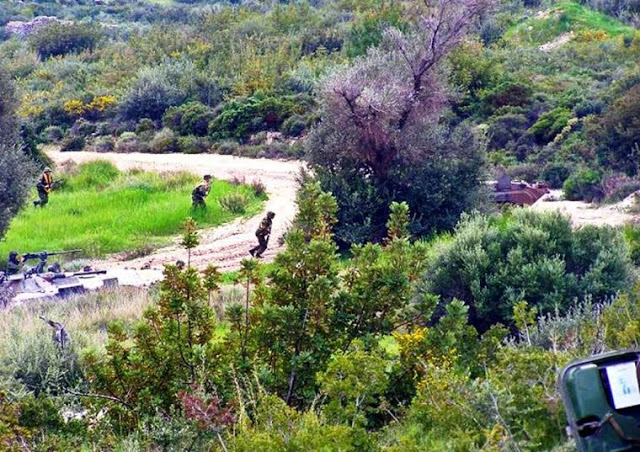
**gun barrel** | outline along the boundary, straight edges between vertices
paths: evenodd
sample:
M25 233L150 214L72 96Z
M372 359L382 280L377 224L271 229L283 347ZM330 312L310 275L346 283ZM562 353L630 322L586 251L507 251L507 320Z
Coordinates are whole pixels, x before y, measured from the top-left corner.
M49 252L43 252L45 253L49 256L62 255L68 254L72 254L79 253L83 251L82 249L75 249L73 250L61 251L57 252L53 252L47 253Z
M27 260L39 258L40 259L45 259L49 256L72 254L78 253L84 251L81 249L75 249L73 250L62 251L54 252L50 252L43 250L44 251L32 252L24 253L22 256L23 260Z
M71 276L75 276L94 275L105 274L108 272L105 270L96 270L92 271L88 271L72 273L74 274Z

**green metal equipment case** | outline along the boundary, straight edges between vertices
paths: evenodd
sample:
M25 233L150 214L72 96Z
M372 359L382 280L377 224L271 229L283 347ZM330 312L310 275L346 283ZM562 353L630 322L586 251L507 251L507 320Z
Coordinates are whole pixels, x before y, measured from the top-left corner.
M640 368L640 351L627 350L599 355L571 363L562 371L559 381L559 388L567 412L569 424L568 432L575 440L579 451L599 452L640 450L640 385L638 377Z

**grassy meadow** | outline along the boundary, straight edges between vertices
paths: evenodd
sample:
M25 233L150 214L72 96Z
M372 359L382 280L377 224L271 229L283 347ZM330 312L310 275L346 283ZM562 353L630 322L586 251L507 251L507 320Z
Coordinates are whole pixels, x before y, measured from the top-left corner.
M49 204L43 208L35 208L30 204L13 220L4 240L0 244L0 255L3 260L13 248L21 253L43 250L51 251L82 249L83 253L74 257L98 257L127 250L133 256L144 254L156 247L167 243L171 237L179 233L185 218L192 216L200 227L214 226L227 222L240 215L251 215L259 212L263 199L256 197L250 187L233 185L227 182L215 180L207 200L207 208L194 210L191 206L191 191L200 178L186 172L152 173L135 170L120 172L112 164L105 162L91 162L70 170L65 184L50 195Z
M548 10L525 18L506 32L504 36L505 40L517 44L539 45L552 41L562 34L571 32L576 33L584 40L603 39L607 36L612 37L622 35L628 35L633 36L634 28L625 24L614 18L571 1L560 1ZM601 36L597 35L598 32L605 33Z

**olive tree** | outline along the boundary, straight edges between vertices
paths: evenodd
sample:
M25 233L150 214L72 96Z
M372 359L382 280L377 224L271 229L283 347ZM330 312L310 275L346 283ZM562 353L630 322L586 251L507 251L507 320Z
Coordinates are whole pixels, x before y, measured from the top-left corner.
M21 151L19 143L18 126L14 111L16 101L12 84L8 74L0 69L0 194L0 237L2 237L7 229L11 218L15 215L26 200L33 178L34 166L25 154Z
M413 190L406 190L431 179L441 180L435 191L445 190L447 199L475 199L482 173L483 142L464 126L456 130L439 124L449 99L448 91L441 67L442 61L463 39L470 24L490 7L492 0L425 0L421 14L408 31L390 29L385 32L382 43L349 65L337 68L324 79L319 91L322 120L312 132L307 144L309 157L315 173L325 189L335 193L339 204L337 238L345 242L377 240L384 236L384 224L391 201L407 201L416 217L436 219L438 210L456 218L467 205L447 206L435 202L425 211L410 197ZM423 221L416 232L423 233L437 226L436 222ZM442 143L448 143L447 152L442 152ZM444 226L452 227L455 222Z

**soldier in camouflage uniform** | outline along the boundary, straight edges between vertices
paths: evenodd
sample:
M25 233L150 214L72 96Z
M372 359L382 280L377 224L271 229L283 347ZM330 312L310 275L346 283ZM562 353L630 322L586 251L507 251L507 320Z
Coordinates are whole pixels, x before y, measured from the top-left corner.
M17 251L10 251L9 258L6 267L6 272L7 276L13 275L19 273L21 269L21 260L18 255Z
M261 222L255 234L258 239L259 243L257 246L249 250L249 252L252 256L257 258L261 258L263 253L267 249L269 237L271 233L272 221L275 216L274 212L269 211L266 216Z
M48 202L49 193L50 193L53 187L53 179L51 175L52 170L48 167L44 169L44 170L36 186L39 198L40 199L33 202L34 206L39 206L44 207Z
M211 175L205 175L202 181L196 186L192 192L192 208L200 207L202 208L206 207L205 198L209 194L211 187Z

